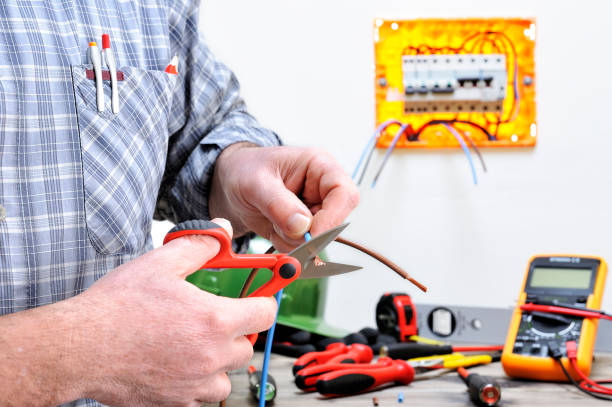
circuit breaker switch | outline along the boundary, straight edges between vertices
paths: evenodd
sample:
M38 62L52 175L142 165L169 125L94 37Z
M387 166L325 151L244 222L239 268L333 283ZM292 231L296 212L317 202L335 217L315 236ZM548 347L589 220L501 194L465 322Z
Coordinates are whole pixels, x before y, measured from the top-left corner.
M508 74L506 64L506 56L502 54L435 54L431 55L403 55L402 60L402 70L405 93L405 104L404 109L406 113L425 113L441 111L452 112L500 112L506 93L506 85Z

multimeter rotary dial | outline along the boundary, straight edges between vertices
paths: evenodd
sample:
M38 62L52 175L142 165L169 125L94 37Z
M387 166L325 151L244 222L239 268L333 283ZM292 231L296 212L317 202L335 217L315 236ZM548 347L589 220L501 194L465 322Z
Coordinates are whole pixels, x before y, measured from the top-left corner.
M579 340L582 323L582 319L535 312L533 313L524 313L522 316L516 340L514 344L513 353L535 357L548 357L548 343L552 341L556 342L560 348L564 349L566 340Z
M575 327L576 321L565 318L565 321L556 319L548 318L550 315L543 316L539 315L530 314L525 317L527 322L531 327L532 333L540 336L553 338L559 336L564 336L571 332Z

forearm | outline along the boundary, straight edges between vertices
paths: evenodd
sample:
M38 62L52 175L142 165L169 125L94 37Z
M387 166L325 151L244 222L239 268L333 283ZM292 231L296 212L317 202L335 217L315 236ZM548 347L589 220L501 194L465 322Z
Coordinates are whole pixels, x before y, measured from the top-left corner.
M55 304L0 317L0 390L2 405L15 406L51 406L78 399L85 390L85 385L78 354L82 351L82 342L80 338L78 310L69 303L73 300L67 300Z

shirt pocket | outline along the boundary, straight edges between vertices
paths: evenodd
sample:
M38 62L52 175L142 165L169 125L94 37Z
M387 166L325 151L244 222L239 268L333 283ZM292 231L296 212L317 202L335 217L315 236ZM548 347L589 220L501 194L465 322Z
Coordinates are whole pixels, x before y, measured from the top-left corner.
M166 160L168 141L168 122L176 76L160 71L153 71L130 67L121 67L125 79L118 81L120 113L112 114L110 81L104 81L105 110L99 113L97 108L95 80L88 79L86 73L89 66L79 65L71 68L81 146L85 212L88 234L92 245L100 254L137 254L143 251L149 237L153 215Z

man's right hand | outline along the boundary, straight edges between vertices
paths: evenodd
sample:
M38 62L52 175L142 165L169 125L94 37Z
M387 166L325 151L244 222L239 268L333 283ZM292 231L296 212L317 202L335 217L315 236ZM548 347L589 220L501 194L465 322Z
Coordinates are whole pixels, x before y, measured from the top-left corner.
M102 403L114 406L198 406L203 402L219 401L227 397L231 388L226 372L246 365L253 355L252 345L244 335L268 329L274 321L277 303L271 298L230 299L209 294L188 283L183 279L219 252L219 245L215 238L207 236L185 236L169 243L113 270L80 295L65 301L28 312L34 312L61 305L61 316L70 320L57 322L72 327L66 339L71 345L67 354L57 366L71 367L71 390L58 391L59 383L50 384L58 394L97 399ZM226 220L214 220L225 227L231 235L231 227ZM24 405L36 405L36 400L24 400ZM27 350L27 344L19 348L20 354ZM48 357L53 358L53 349L47 349ZM0 389L5 385L0 376ZM43 384L40 380L35 380L37 386ZM56 372L59 378L64 372Z

